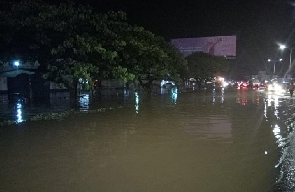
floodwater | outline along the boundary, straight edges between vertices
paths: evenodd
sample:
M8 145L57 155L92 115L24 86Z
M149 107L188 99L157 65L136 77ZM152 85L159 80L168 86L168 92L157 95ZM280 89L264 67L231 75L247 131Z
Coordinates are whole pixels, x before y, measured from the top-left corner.
M33 122L29 121L14 125L0 127L0 191L17 191L44 192L48 191L95 192L179 192L214 191L255 192L292 191L294 187L292 157L292 142L287 142L292 136L292 129L293 99L262 94L251 90L246 91L234 90L229 91L220 89L183 93L174 91L161 95L145 96L139 93L130 93L117 100L101 100L100 103L117 105L110 110L94 113L87 113L87 103L84 102L83 113L72 115L61 121L54 120ZM98 103L93 102L92 107Z

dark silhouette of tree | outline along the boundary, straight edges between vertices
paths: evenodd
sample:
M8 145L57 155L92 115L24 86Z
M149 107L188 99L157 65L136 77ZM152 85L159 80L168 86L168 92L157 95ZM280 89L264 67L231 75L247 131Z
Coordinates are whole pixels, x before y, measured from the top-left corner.
M40 64L40 71L44 74L44 78L72 89L76 89L77 81L88 82L84 84L86 89L93 89L94 79L117 79L125 82L132 82L137 79L143 87L149 92L152 80L170 78L178 82L180 74L178 70L182 70L186 64L185 60L177 50L162 38L157 36L141 27L133 26L127 22L126 14L122 12L96 13L91 7L78 5L70 2L57 5L50 5L41 1L28 0L18 3L9 3L0 9L0 25L2 30L0 33L0 40L5 49L2 49L1 55L2 59L7 60L15 57L28 61L34 61L38 60ZM148 80L148 85L144 84L142 80Z
M229 67L229 64L227 60L223 57L212 56L212 55L206 53L200 52L196 52L192 54L186 57L186 58L188 65L189 72L188 73L188 77L191 78L195 78L199 83L204 80L208 78L212 78L213 76L220 75L226 75L226 73Z

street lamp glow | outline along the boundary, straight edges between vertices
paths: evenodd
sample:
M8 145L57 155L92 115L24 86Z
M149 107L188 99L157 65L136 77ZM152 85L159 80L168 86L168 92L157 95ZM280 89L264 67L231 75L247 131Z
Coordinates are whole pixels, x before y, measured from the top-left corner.
M281 50L288 49L290 50L289 60L290 58L289 62L289 66L288 73L291 74L292 62L292 52L294 47L293 46L289 47L288 47L285 45L280 45L279 47Z
M280 45L280 47L279 48L283 50L283 49L288 48L284 45Z

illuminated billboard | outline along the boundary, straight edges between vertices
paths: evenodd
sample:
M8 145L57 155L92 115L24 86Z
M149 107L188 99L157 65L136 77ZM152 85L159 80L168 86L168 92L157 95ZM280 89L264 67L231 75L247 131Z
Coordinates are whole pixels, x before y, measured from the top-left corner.
M180 50L180 51L185 57L195 52L202 52L210 54L210 55L228 57L235 57L236 55L236 36L216 36L212 37L208 37L192 38L188 38L172 39L171 42L174 46Z

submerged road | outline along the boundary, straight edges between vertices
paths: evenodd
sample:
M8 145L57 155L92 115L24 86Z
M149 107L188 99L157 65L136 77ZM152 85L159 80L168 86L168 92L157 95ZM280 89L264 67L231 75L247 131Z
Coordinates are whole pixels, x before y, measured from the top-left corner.
M216 89L182 93L176 90L170 91L162 90L162 94L155 95L148 97L141 93L124 91L114 96L106 95L95 101L90 101L85 97L77 113L71 114L59 120L28 121L25 117L32 117L45 109L47 113L69 109L65 106L59 108L55 105L22 109L22 121L14 125L0 127L0 191L137 191L236 191L266 191L294 191L294 156L295 152L294 127L295 98L262 93L250 90L236 90ZM17 121L19 117L6 115L2 111L2 117L13 118ZM94 110L102 107L110 110Z

